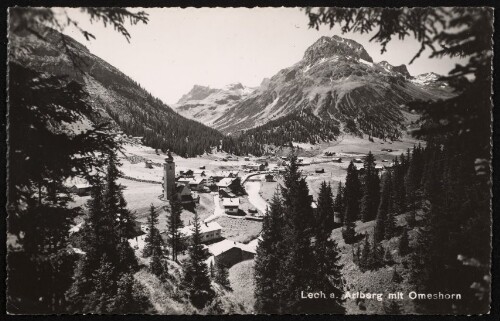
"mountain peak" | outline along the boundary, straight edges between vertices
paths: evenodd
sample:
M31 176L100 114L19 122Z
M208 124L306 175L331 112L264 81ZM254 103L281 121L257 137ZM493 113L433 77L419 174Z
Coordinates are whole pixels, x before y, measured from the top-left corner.
M369 62L373 62L373 60L366 51L362 45L355 41L350 39L344 38L335 35L331 37L323 36L307 49L303 58L309 62L313 62L319 59L331 57L337 55L339 56L352 57L365 60Z
M225 89L229 90L233 90L244 89L244 87L241 83L237 82L239 83L233 83L226 86Z
M410 78L411 76L405 64L402 64L398 66L394 66L384 60L385 61L378 62L380 63L376 64L389 71L399 72L397 73L399 73L407 78Z
M202 100L209 96L211 94L215 92L219 91L219 89L213 89L207 86L197 85L195 84L191 90L186 94L181 97L177 103L177 104L181 104L186 102L190 100Z

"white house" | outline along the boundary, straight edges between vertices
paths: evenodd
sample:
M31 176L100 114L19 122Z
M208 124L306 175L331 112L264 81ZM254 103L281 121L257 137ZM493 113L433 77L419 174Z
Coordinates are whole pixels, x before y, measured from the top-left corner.
M222 205L227 215L228 214L237 214L239 210L240 201L239 198L223 198L222 203Z
M216 222L209 222L207 223L200 223L200 238L202 242L207 242L221 238L221 233L222 227ZM194 225L189 225L179 230L186 238L190 238L193 234Z
M234 178L232 178L226 177L221 180L216 184L219 190L222 189L227 188L231 185L234 180Z

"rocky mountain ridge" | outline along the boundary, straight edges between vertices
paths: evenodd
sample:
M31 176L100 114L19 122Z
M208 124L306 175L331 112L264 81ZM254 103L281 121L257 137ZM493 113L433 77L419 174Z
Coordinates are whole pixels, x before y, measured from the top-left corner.
M210 94L203 99L190 101L191 105L177 104L176 108L178 112L190 118L209 111L202 110L208 106L216 111L210 120L211 126L225 133L234 134L263 125L271 121L305 110L311 111L313 115L330 123L336 122L341 130L372 135L379 137L396 136L405 127L405 120L401 108L411 101L419 99L428 100L450 97L451 93L445 82L438 82L438 77L429 74L412 77L405 65L393 66L386 61L375 63L361 44L349 39L334 36L320 38L306 50L302 59L291 67L285 68L269 79L265 79L260 86L252 92L243 95L227 104L220 104L215 108L211 104L220 92Z

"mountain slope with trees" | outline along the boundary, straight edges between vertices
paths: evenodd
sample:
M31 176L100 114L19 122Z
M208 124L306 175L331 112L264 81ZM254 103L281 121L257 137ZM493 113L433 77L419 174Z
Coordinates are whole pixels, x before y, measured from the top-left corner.
M94 55L83 45L71 38L49 28L41 28L38 35L22 30L11 30L9 37L9 42L12 60L35 70L59 76L65 76L82 84L85 90L89 95L89 102L96 111L92 117L94 122L99 123L105 121L112 122L116 128L123 130L125 134L135 136L142 136L145 145L164 150L169 149L184 157L200 155L211 150L218 145L223 135L217 131L195 121L182 117L160 100L154 97L136 82L105 61ZM65 47L71 48L71 55L66 54ZM76 69L74 63L78 65Z

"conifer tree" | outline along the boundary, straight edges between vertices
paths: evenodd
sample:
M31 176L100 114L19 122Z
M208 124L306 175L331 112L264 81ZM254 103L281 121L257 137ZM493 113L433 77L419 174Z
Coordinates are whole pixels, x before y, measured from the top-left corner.
M298 288L311 288L314 280L309 272L313 267L313 249L311 244L313 215L307 183L298 168L296 155L291 155L290 162L283 176L284 184L282 190L284 213L284 240L283 244L286 245L286 255L283 263L282 278L282 290L281 297L285 305L284 310L298 313L307 309L306 304L300 297L300 293L295 290Z
M371 245L369 241L368 235L365 235L364 241L361 253L359 264L361 271L365 271L370 269L371 267L372 260Z
M308 309L317 313L344 313L345 311L343 304L342 296L344 292L340 260L340 251L335 241L330 239L333 223L333 197L330 185L323 182L320 188L316 213L317 219L316 226L314 230L314 264L315 268L313 273L314 277L312 289L322 290L328 293L334 293L335 298L321 299L310 302Z
M259 242L257 249L257 254L255 260L254 276L255 278L255 295L256 301L255 305L256 309L259 313L278 313L282 312L281 308L280 291L281 293L280 285L281 265L285 257L283 250L283 229L284 217L282 199L278 188L271 201L263 220L261 236L262 238Z
M373 245L371 252L371 263L369 264L371 269L379 268L379 267L383 266L384 260L384 249L382 245L374 240Z
M398 246L399 255L402 257L407 255L410 251L409 242L408 231L406 228L404 229L399 241Z
M405 173L404 164L399 162L396 156L394 160L393 173L393 191L394 205L394 209L396 213L401 214L405 212L406 208L406 196L405 183L404 179L405 177ZM404 155L400 156L404 159Z
M231 291L232 290L229 279L229 272L227 267L225 266L220 262L216 262L215 269L215 282L219 284L226 289Z
M397 232L397 230L396 221L393 213L391 212L390 211L387 215L385 222L384 237L387 240L391 239L392 237L396 236Z
M147 218L147 223L148 229L147 234L145 238L145 243L143 251L143 257L149 257L155 253L161 257L162 252L163 240L157 227L158 223L158 214L153 204L151 204L149 214Z
M170 213L167 217L168 235L168 242L170 246L172 254L172 260L177 262L177 256L185 247L182 234L180 231L184 226L181 216L182 210L182 206L179 200L173 195L170 201Z
M343 195L344 197L344 188L341 181L340 181L338 185L337 192L334 202L334 212L338 213L340 214L341 222L342 224L343 219L343 215L345 211L344 200Z
M416 147L414 147L413 152L407 173L405 179L405 190L406 188L408 202L413 215L415 216L418 205L420 199L421 177L421 173L423 165L421 161L420 150Z
M152 305L149 300L145 289L136 281L131 273L122 274L122 275L117 284L118 291L113 301L113 310L120 314L139 314L152 312Z
M81 245L85 253L78 262L73 285L66 294L71 303L69 308L71 312L115 313L113 302L118 292L118 282L123 275L135 272L138 267L138 263L133 251L128 242L125 226L132 222L123 222L120 218L121 214L128 214L124 204L121 186L116 183L118 176L115 153L108 156L108 166L104 185L97 180L92 189L91 199L88 204L89 214L84 223L82 230Z
M344 224L351 223L356 221L359 215L359 205L361 194L361 187L359 179L357 170L353 162L351 161L347 169L347 175L346 177L344 202L345 206Z
M329 236L334 226L334 205L332 192L331 185L323 181L320 186L319 194L318 196L315 223L314 227L316 236L321 235L321 236L325 235Z
M201 240L200 233L200 224L197 212L195 212L193 223L193 233L191 236L190 245L188 248L188 258L183 267L183 272L182 287L187 291L189 300L195 307L200 308L204 307L213 300L215 293L211 286L208 268L205 262L208 258L208 254L204 250Z
M348 167L347 171L346 182L344 190L344 202L345 210L343 222L344 226L342 230L342 235L346 243L349 244L355 241L356 234L355 231L355 222L359 215L359 204L361 192L360 187L360 182L358 176L357 170L353 162L351 161Z
M168 267L166 262L161 251L161 248L152 248L152 250L149 269L150 270L152 274L156 275L161 281L166 281L166 280L168 276Z
M210 261L209 269L210 273L210 277L213 278L215 277L215 270L213 262L213 260Z
M380 181L377 170L375 168L375 159L373 155L370 150L364 161L364 174L363 195L361 201L361 218L363 222L366 222L375 219L380 200Z

